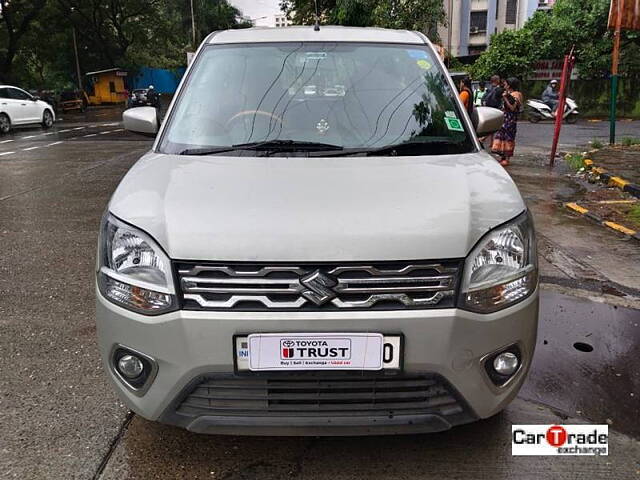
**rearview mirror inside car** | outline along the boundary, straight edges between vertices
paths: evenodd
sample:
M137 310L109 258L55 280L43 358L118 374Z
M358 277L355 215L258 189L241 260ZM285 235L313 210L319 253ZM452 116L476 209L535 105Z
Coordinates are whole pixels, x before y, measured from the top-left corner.
M123 114L123 123L126 130L148 136L155 136L158 131L159 122L156 110L154 107L139 107L126 110Z

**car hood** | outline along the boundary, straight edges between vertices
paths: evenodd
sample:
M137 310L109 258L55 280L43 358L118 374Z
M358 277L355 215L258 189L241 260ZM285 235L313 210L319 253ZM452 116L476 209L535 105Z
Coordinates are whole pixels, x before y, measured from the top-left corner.
M235 261L339 261L440 259L464 257L485 232L521 213L526 208L515 185L504 169L485 152L460 155L412 157L337 157L332 158L185 156L159 154L150 152L131 168L112 197L109 209L114 215L152 235L173 259Z

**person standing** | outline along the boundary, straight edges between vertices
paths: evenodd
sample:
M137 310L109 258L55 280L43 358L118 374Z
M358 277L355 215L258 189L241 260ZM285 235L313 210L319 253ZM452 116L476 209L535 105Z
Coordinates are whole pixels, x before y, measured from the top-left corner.
M478 89L474 91L473 99L474 103L474 106L482 106L483 104L483 98L486 93L486 85L484 81L482 81L478 83Z
M482 99L482 105L498 109L502 109L502 99L503 89L501 85L501 77L498 75L493 75L490 79L490 84ZM487 138L490 149L494 139L494 133L481 139L483 145Z
M482 99L484 106L500 109L502 108L502 101L503 89L501 85L501 78L497 75L493 75L490 79L490 85Z
M472 86L471 81L469 77L465 77L460 81L459 88L460 94L460 98L468 114L471 115L473 111L473 97Z
M520 85L518 79L511 77L503 82L503 92L502 96L503 102L504 122L500 130L494 135L494 139L492 145L492 153L499 155L501 166L508 166L510 158L513 156L517 131L517 119L523 108L523 96L520 91Z

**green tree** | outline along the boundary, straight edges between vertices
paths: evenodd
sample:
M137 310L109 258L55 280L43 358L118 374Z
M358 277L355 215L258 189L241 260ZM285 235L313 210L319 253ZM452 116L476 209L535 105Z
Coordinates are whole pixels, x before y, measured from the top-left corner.
M607 28L609 0L558 0L550 12L536 12L519 31L508 30L491 37L491 47L479 57L471 69L475 78L486 78L495 73L502 75L513 75L523 77L530 73L536 61L544 59L561 59L575 45L576 60L581 75L585 77L599 77L605 74L610 68L613 35ZM621 72L631 75L640 74L638 51L640 44L638 32L623 32L622 43Z
M186 51L193 50L190 1L160 0L1 0L3 7L0 23L0 80L5 81L10 76L12 81L27 88L70 88L76 83L72 31L76 31L81 70L84 72L117 66L129 70L133 75L139 67L176 68L186 64ZM201 41L210 31L248 26L238 22L239 12L226 0L194 0L197 42ZM17 25L25 25L20 31ZM36 4L41 7L31 9Z
M319 2L321 23L354 26L375 26L387 28L417 30L426 33L433 40L437 40L437 23L445 23L445 14L442 0L324 0ZM280 4L282 11L289 15L293 22L297 24L313 24L315 20L315 11L314 2L309 0L282 0Z
M66 18L63 20L57 7L52 2L48 2L41 11L24 38L13 69L14 76L19 84L30 88L45 89L53 88L57 89L66 88L76 84L71 23Z
M36 19L46 2L46 0L0 0L0 81L9 82L12 78L12 72L14 65L14 61L21 47L21 43Z

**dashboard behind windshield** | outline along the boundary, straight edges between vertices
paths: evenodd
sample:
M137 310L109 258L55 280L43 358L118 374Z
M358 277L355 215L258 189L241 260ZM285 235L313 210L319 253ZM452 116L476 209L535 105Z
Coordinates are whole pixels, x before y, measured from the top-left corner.
M274 150L285 141L297 144L324 145L364 151L399 144L416 143L421 147L407 154L464 153L473 151L474 147L455 100L455 96L431 51L418 45L331 43L304 43L209 45L199 54L170 117L159 146L159 151L174 154L194 149L267 144ZM302 147L288 150L305 151Z

